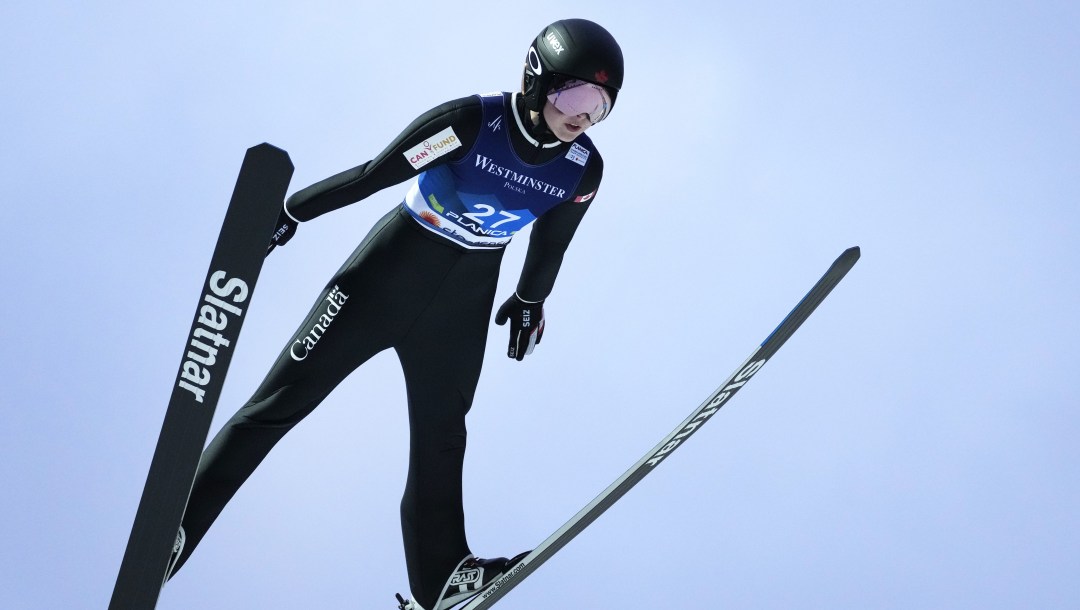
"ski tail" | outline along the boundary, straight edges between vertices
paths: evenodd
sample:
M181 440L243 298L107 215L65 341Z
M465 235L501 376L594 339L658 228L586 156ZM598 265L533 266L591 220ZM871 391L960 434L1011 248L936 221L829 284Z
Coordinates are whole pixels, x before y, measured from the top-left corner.
M585 529L695 433L749 381L796 331L848 273L862 254L857 245L844 251L803 298L730 377L685 420L628 470L573 517L514 566L507 566L505 574L459 610L485 610L489 608Z

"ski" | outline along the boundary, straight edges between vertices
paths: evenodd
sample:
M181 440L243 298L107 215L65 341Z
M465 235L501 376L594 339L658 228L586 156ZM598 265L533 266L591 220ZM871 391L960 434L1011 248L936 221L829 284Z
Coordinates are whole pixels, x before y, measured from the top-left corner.
M498 579L459 610L487 610L579 534L677 449L735 395L765 364L793 334L844 277L860 257L860 248L852 247L842 253L799 303L753 352L742 365L676 428L578 513Z
M264 143L247 149L196 308L153 457L110 602L109 610L139 610L155 608L167 567L215 409L262 264L292 176L293 166L287 152Z

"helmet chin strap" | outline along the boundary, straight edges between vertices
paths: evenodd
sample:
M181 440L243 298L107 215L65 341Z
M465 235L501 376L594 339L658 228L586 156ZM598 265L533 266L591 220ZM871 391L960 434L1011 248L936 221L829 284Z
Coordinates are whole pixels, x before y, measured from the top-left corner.
M542 112L537 112L537 122L533 126L533 135L539 140L549 142L554 142L559 141L548 125Z
M543 112L537 112L538 121L534 123L532 117L532 111L526 108L524 100L522 95L518 94L516 96L515 108L519 126L522 126L527 136L534 140L534 145L548 148L560 145L563 142L557 138L546 122Z

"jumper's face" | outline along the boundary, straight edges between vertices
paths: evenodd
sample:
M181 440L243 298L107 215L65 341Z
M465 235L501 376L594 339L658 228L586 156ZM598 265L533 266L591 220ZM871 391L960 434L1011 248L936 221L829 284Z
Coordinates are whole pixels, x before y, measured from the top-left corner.
M543 108L544 121L553 134L562 142L571 142L592 125L586 114L566 115L548 101Z
M586 129L604 119L612 106L612 96L603 86L580 80L572 79L563 83L548 94L543 111L546 124L561 141L570 142Z

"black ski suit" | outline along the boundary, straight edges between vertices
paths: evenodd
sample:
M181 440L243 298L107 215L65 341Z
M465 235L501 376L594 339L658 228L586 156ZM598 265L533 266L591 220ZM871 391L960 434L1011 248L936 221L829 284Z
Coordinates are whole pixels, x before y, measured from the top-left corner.
M365 198L383 188L416 178L405 201L381 218L329 283L254 395L224 426L204 450L183 522L187 541L177 565L178 570L226 504L279 439L310 412L351 372L382 349L396 349L406 381L410 426L410 457L407 484L401 504L401 520L409 578L414 599L431 608L453 570L468 553L462 505L462 469L466 440L465 420L480 374L501 259L512 232L536 218L516 294L523 300L542 301L550 294L564 254L599 185L603 169L602 159L585 135L568 144L537 136L516 94L466 97L443 104L421 115L373 160L296 192L285 204L289 215L302 222ZM461 185L457 173L468 174L485 185ZM498 200L529 199L529 208L515 208Z

